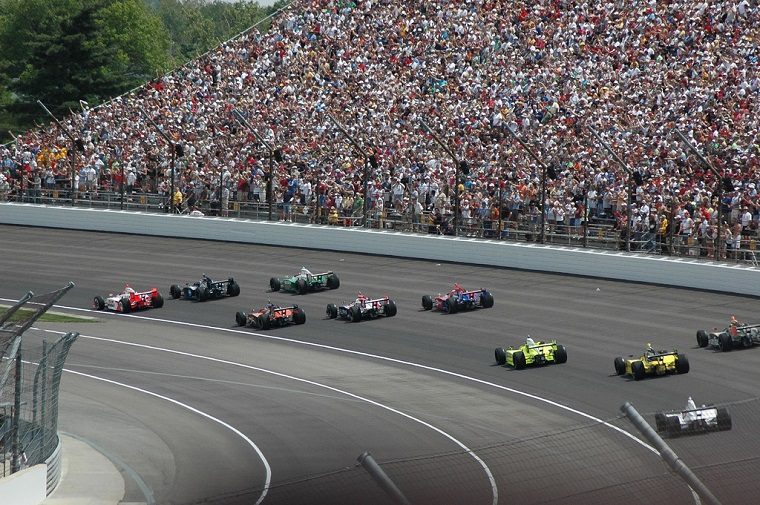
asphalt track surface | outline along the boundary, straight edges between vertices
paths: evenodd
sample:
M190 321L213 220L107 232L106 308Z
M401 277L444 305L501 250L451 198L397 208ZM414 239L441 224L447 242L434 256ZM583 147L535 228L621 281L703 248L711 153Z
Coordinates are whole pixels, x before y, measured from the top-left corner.
M391 503L360 469L338 477L315 477L354 465L358 455L367 450L386 467L412 503L601 503L637 499L627 481L657 481L661 503L694 503L690 490L673 478L658 480L666 470L655 453L612 427L635 433L625 420L612 420L626 400L645 413L680 407L689 395L702 402L733 402L756 397L760 374L760 352L718 353L695 348L694 330L726 325L730 314L751 322L759 304L754 298L633 283L414 260L228 243L6 226L0 226L0 298L17 299L30 289L40 294L74 281L77 286L59 303L69 307L89 309L93 295L119 291L126 281L137 290L158 286L167 299L164 308L128 316L98 314L99 322L67 325L41 324L28 338L55 338L55 331L75 330L83 333L68 358L61 396L60 429L94 442L122 465L127 485L126 501L160 503L357 503ZM688 353L691 373L637 382L613 375L613 357L639 353L647 342ZM567 347L570 360L564 365L516 371L495 365L493 348L517 344L529 334L536 338L555 338ZM420 311L420 296L447 291L455 280L467 287L488 287L496 301L493 309L449 315ZM261 332L235 327L234 313L269 301L300 305L307 313L307 324ZM359 290L369 296L389 295L398 305L397 317L354 323L324 319L325 304L352 300ZM168 285L197 280L203 272L214 278L235 277L242 289L240 297L199 303L168 299ZM268 292L269 277L295 274L302 265L315 271L334 270L341 279L340 289L302 296ZM725 459L744 445L740 425L730 432L711 434L710 452ZM600 425L587 416L611 420L611 426ZM700 443L690 439L688 449L699 453ZM310 478L314 479L285 487L280 484Z

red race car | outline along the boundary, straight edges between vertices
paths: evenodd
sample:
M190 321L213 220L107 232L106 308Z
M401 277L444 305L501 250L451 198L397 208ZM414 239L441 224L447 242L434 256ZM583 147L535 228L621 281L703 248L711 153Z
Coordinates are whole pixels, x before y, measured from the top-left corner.
M127 285L121 294L111 294L105 299L99 295L94 297L93 302L93 307L97 310L102 310L107 309L115 312L128 313L135 310L154 308L161 308L164 302L163 298L156 288L143 292L137 292Z
M424 310L436 310L448 313L455 313L464 310L470 310L478 308L489 308L493 306L494 302L493 296L489 291L482 289L471 291L466 290L457 282L451 291L444 295L440 294L434 297L430 295L424 295L422 298L422 306Z

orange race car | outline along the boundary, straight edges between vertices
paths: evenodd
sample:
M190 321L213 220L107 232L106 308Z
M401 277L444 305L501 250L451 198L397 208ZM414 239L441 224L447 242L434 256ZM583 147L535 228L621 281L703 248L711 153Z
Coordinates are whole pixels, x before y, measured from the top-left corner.
M292 324L304 324L306 320L306 316L304 311L296 305L286 307L276 306L270 302L261 309L252 309L249 313L239 312L236 313L236 321L239 326L247 326L259 329L266 330L275 327L286 326Z

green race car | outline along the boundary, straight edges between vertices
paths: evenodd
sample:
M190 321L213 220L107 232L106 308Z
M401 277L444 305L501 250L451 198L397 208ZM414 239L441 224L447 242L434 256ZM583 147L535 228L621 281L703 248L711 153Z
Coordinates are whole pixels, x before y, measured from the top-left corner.
M531 337L527 337L526 342L517 348L509 347L508 349L500 348L495 348L495 357L498 364L503 365L507 365L519 370L523 369L527 366L551 364L561 364L567 362L567 352L564 346L557 344L554 340L550 342L534 341Z
M337 289L340 284L338 276L331 271L317 274L313 274L307 269L304 266L297 275L286 278L278 278L274 277L270 279L270 287L272 291L283 291L304 294L311 291L317 291L325 289Z
M631 355L627 358L619 357L615 358L614 363L614 367L617 375L625 375L630 376L637 381L649 376L659 376L676 373L681 374L689 373L689 364L688 360L684 354L680 354L675 350L671 351L663 350L655 350L649 343L644 354L638 357Z

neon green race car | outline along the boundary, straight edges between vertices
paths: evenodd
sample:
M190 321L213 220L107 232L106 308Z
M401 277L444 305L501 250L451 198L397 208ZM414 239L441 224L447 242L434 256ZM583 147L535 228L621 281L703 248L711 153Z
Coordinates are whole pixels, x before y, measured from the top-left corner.
M567 362L567 352L564 346L557 344L555 340L550 342L534 341L531 337L527 337L525 343L516 348L511 347L507 348L495 348L495 357L498 364L510 366L518 370L524 369L527 366L538 366L548 364L561 364Z
M660 376L670 374L684 374L689 372L689 364L688 360L684 354L679 354L676 349L672 351L662 350L655 350L649 343L644 354L639 357L635 357L631 355L627 358L619 357L615 358L614 365L617 375L623 375L630 376L637 381L649 376Z

